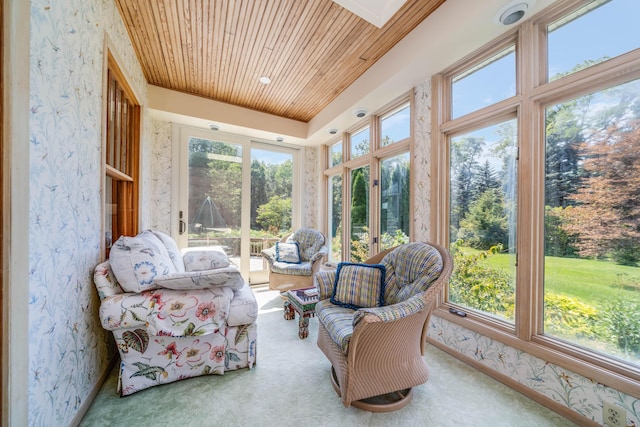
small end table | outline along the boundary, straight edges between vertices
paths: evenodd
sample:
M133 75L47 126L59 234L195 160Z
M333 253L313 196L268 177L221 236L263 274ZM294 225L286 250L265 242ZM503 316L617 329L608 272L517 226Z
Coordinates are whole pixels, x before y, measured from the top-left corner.
M284 303L284 316L285 320L291 320L295 319L295 313L298 312L299 316L299 338L304 339L308 337L308 330L309 318L315 316L315 307L318 300L318 293L314 286L310 288L300 289L288 291L286 294L286 300Z

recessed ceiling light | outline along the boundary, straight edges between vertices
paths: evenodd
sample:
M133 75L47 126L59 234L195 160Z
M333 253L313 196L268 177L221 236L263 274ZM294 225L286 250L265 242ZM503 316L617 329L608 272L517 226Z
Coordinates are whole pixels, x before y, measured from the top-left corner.
M259 80L261 83L266 85L271 83L271 79L267 76L263 76L259 78Z
M284 140L284 138L280 136L279 136L274 139L278 142L283 142Z
M339 131L335 128L330 128L332 129L328 129L329 134L334 135Z
M353 113L357 118L361 118L365 117L368 112L369 111L365 108L358 108L360 109L356 109Z
M218 131L220 128L217 124L211 123L210 125L209 123L209 128L214 131Z
M494 18L494 23L508 26L520 21L523 17L529 13L535 3L535 0L512 0L499 9Z

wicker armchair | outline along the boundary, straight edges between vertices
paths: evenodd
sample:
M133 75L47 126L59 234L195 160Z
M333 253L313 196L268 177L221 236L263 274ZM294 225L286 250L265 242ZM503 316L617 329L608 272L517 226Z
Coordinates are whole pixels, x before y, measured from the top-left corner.
M260 253L269 263L269 289L278 290L282 293L294 289L307 288L313 286L313 275L319 271L323 259L328 253L328 248L325 244L325 236L319 231L309 228L302 228L285 237L273 247L264 250ZM297 247L297 254L288 257L281 255L284 245Z
M371 275L366 271L363 277L355 268L369 269L352 264L348 273L341 272L343 264L339 264L338 271L321 271L313 277L321 299L316 306L316 315L319 321L318 345L332 364L331 377L335 391L339 394L345 407L352 406L374 412L388 412L403 408L410 400L413 387L426 382L429 375L429 369L423 357L430 315L442 290L452 271L452 257L443 247L434 244L420 243L409 243L385 251L369 259L364 263L376 265L380 272L384 270L380 304L372 304L365 308L349 308L336 299L340 292L341 280L352 280L355 288L347 293L369 292L361 290ZM341 274L348 275L341 279Z

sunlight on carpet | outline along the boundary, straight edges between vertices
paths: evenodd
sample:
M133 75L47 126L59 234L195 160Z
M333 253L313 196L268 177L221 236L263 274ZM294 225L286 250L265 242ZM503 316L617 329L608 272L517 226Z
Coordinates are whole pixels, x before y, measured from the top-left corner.
M427 383L414 388L412 401L404 408L395 412L374 414L351 407L345 409L331 384L330 375L331 365L316 345L318 328L317 319L310 319L308 339L298 339L298 319L287 321L283 319L282 299L277 291L271 291L266 288L254 288L259 305L257 363L254 368L227 372L223 375L204 376L155 387L121 398L116 393L117 371L113 369L80 426L116 426L125 425L148 426L261 426L306 424L316 426L515 426L573 426L569 421L435 348L429 345L425 356L431 368L431 377Z

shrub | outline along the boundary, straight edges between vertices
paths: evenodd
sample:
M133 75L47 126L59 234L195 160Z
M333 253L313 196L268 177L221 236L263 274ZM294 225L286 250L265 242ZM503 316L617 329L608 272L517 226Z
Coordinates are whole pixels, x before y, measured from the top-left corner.
M492 246L489 250L465 255L462 251L463 241L459 240L451 246L451 251L454 261L454 270L450 280L450 290L449 297L452 302L467 306L487 313L499 315L507 319L514 319L515 295L512 277L506 270L486 264L486 259L502 251L502 245Z

